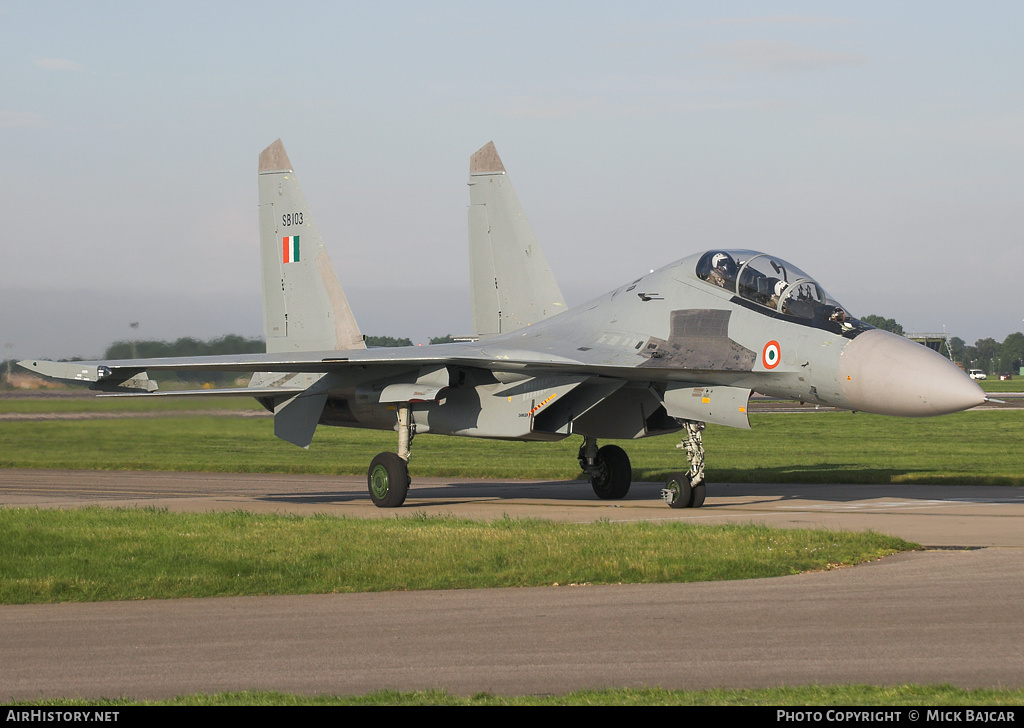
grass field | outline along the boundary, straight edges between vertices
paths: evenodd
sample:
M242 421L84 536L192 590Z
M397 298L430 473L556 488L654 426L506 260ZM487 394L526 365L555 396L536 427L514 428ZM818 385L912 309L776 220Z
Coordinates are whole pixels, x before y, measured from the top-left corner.
M445 519L408 519L376 521L387 533L374 533L366 523L352 519L276 517L241 513L208 515L90 509L67 513L0 508L0 603L375 589L407 589L648 580L697 580L793 573L861 561L913 546L892 540L847 541L849 535L815 531L776 531L759 526L669 530L647 524L590 524L584 536L561 525L508 520L489 525ZM0 421L0 467L170 470L363 474L372 456L395 447L394 433L320 427L308 452L274 438L272 419L195 412L259 409L248 400L75 400L0 400L0 413L123 413L125 418L37 421ZM1021 411L977 411L920 421L835 412L753 415L751 432L711 426L705 434L710 482L888 483L900 482L1024 485L1021 463L1024 417ZM966 691L946 686L814 687L712 691L604 690L545 697L452 696L442 692L382 692L364 696L311 698L273 693L238 693L181 697L165 704L545 705L1022 705L1024 691ZM556 443L496 442L425 435L415 438L411 475L570 479L580 477L575 460L579 437ZM660 480L686 465L671 436L622 443L634 463L634 480ZM424 555L403 571L379 544L407 538L402 553ZM33 705L77 705L76 701L39 701ZM723 557L713 563L702 558L708 552Z
M489 522L437 517L369 519L243 513L173 513L155 510L91 508L66 510L0 508L0 603L7 604L280 594L293 594L597 584L714 581L778 576L860 563L915 547L897 538L878 534L770 528L759 525L706 526L682 523L562 523L540 520L505 519Z
M979 384L985 392L997 393L998 392L1024 392L1024 376L1016 376L1012 379L1008 380L1000 380L995 377L979 382Z
M133 705L188 706L256 706L283 705L306 706L642 706L908 706L1024 706L1024 690L986 689L967 690L950 686L921 686L917 685L881 686L854 685L850 686L810 686L739 690L672 691L658 688L583 690L561 695L531 696L500 696L484 693L468 696L454 695L442 690L410 692L380 691L360 696L312 696L256 691L183 696L163 701L101 700L52 700L32 702L26 705L115 707Z
M102 397L90 395L63 397L0 397L0 414L41 414L96 413L152 413L220 410L266 412L253 398L243 397Z
M937 418L907 419L843 412L812 412L797 414L752 414L750 431L710 425L704 435L709 482L893 483L897 482L1024 485L1021 445L1024 440L1024 410L968 411ZM105 412L135 415L157 405L164 416L145 418L26 421L0 421L0 467L88 469L363 474L375 454L396 448L396 433L325 427L319 427L309 451L276 439L270 417L240 417L191 414L198 401L166 399L153 401L84 399L35 402L0 400L0 413L16 409L20 413L95 411L101 405ZM581 439L573 436L559 443L506 442L424 435L415 438L410 468L412 476L569 479L581 477L575 458ZM620 443L632 458L635 481L661 481L687 465L673 435ZM251 408L256 404L227 398L216 402Z

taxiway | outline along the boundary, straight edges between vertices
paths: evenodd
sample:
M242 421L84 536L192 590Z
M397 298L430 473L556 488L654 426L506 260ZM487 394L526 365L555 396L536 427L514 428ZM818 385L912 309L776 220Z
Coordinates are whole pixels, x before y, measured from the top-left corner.
M63 696L156 698L194 692L258 689L349 695L379 689L443 688L455 693L556 693L607 686L690 688L863 683L948 683L964 687L1024 687L1024 611L1019 607L1024 588L1024 489L996 487L711 484L706 507L693 511L673 511L658 500L658 484L635 484L627 499L613 504L595 500L587 483L515 482L417 478L401 516L422 512L490 518L525 515L568 520L686 520L874 530L898 535L930 548L859 567L779 578L717 583L594 586L9 606L0 606L0 699L26 699ZM263 510L395 518L369 504L363 478L315 476L0 470L0 503L9 506L74 507L87 504L155 506L178 510Z

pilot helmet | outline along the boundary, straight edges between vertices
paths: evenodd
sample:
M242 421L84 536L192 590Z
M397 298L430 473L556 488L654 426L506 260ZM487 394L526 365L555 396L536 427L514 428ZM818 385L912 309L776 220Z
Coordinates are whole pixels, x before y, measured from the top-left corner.
M712 258L711 265L713 269L717 270L722 276L729 278L734 278L736 273L736 264L732 257L728 254L723 252L718 252Z
M788 284L785 280L780 280L775 283L774 290L774 295L781 297L783 292Z

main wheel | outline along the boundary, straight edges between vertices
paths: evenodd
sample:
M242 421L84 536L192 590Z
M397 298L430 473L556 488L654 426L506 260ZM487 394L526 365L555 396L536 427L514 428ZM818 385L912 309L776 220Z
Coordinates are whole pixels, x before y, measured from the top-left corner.
M407 462L394 453L385 452L376 456L370 464L368 472L368 487L371 499L377 507L386 508L397 508L403 504L407 494L410 483Z
M630 487L632 474L630 461L625 451L616 445L607 445L600 448L596 455L597 473L591 475L591 484L596 495L603 499L621 499L626 495Z
M662 491L662 497L669 506L673 508L683 508L690 507L693 496L693 489L690 484L690 476L688 472L678 472L671 475L667 481L665 487Z

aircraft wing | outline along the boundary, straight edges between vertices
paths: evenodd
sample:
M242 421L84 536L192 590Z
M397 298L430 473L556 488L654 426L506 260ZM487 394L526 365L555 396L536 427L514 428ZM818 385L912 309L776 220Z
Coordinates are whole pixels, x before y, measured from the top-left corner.
M81 382L100 392L133 390L142 393L156 392L157 388L147 374L167 371L252 373L256 372L315 373L343 372L350 369L401 370L433 365L477 368L497 372L512 372L528 374L564 373L621 378L628 381L662 381L689 380L696 371L642 369L634 351L624 356L619 347L587 347L587 352L558 351L561 347L553 343L542 351L487 343L481 345L447 344L418 347L373 348L362 350L289 353L245 354L241 355L57 362L46 360L25 360L17 362L21 367L47 377ZM229 390L197 390L197 394L206 392L220 394L231 391L252 395L260 394L263 389L273 392L278 388L233 388Z
M421 402L441 399L443 391L458 379L458 371L486 372L495 384L494 396L530 395L545 404L557 397L576 415L590 409L625 386L649 388L658 383L652 404L662 403L671 417L694 419L747 428L746 405L750 389L721 385L722 372L646 367L635 346L588 346L584 352L565 341L538 333L534 341L488 340L476 343L316 352L249 354L226 356L63 362L27 359L18 365L45 376L81 382L104 394L216 396L250 396L273 403L276 414L287 402L321 396L356 382L371 382L379 393L378 402ZM160 392L151 375L169 371L253 373L253 383L247 387Z

